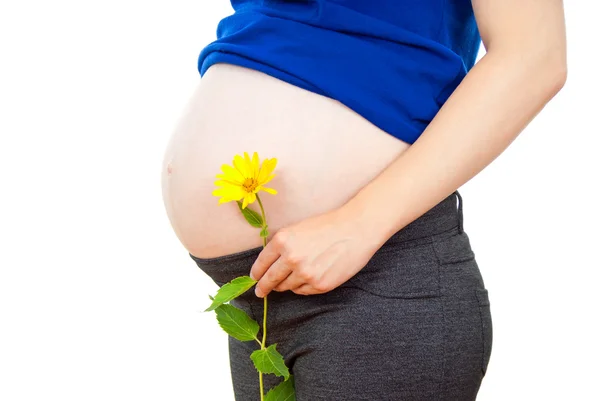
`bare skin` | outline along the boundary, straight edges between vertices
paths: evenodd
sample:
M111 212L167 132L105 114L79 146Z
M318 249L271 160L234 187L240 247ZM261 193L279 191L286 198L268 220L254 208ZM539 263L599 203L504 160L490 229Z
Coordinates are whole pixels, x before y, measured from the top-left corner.
M366 260L395 232L410 223L472 178L499 156L516 138L545 105L565 84L567 71L564 11L562 0L472 0L486 54L469 72L416 142L346 204L332 212L311 218L280 230L260 253L251 270L251 275L259 281L256 285L257 296L264 296L273 290L307 295L328 292L342 284L363 268ZM394 207L389 207L392 198Z
M209 68L192 95L171 137L164 156L162 171L163 200L172 226L183 246L197 258L212 258L260 246L262 242L258 230L247 224L234 201L218 205L218 198L211 194L222 163L231 164L234 154L258 152L260 159L277 157L276 177L267 185L279 191L277 195L260 192L272 236L281 228L318 214L334 210L345 203L410 145L384 132L337 101L302 89L257 71L228 64L217 64ZM249 207L261 211L255 202Z
M210 218L233 227L240 221L239 238L253 238L241 249L260 245L254 229L244 226L238 214L210 216L204 210L185 216L175 214L180 210L192 210L205 193L210 194L209 182L175 182L179 163L189 169L183 176L189 176L195 168L207 166L192 161L191 148L195 159L202 157L222 159L257 145L256 138L269 129L270 135L264 136L257 151L267 157L282 157L298 168L286 164L271 185L286 196L264 197L267 210L275 209L275 233L252 266L251 275L257 280L256 291L258 297L266 296L271 291L290 291L304 295L324 293L336 288L362 269L368 260L391 235L423 214L481 171L503 152L545 105L564 85L566 78L566 38L562 0L472 0L476 18L487 53L473 68L440 110L418 140L410 147L398 140L362 126L347 124L344 128L356 127L349 136L340 134L338 125L326 130L330 112L316 113L321 119L308 128L303 122L316 120L314 113L319 107L310 100L295 110L284 109L289 100L264 104L273 92L255 93L258 105L243 105L252 109L246 116L272 106L286 117L279 120L274 113L243 120L242 126L235 126L235 114L229 116L232 121L229 127L219 127L222 133L233 127L246 130L246 136L224 134L224 137L191 135L175 141L182 153L173 161L172 188L166 191L167 206L180 239L197 224ZM299 213L297 199L316 205L309 214ZM214 244L223 246L217 253L223 252L228 232L215 233ZM289 117L309 109L311 114L295 120L293 125L284 125ZM225 99L215 98L205 108L230 99L236 93L229 93ZM345 124L352 118L350 114L335 123ZM316 183L306 180L309 171L317 179ZM238 138L226 147L223 142L233 137ZM281 135L297 128L296 135ZM308 157L312 157L312 163L300 163ZM210 254L210 246L198 251ZM184 185L193 185L187 192L180 186ZM213 234L200 227L207 238ZM360 174L366 167L372 175ZM217 139L214 153L211 138ZM330 188L336 184L341 192ZM197 127L206 128L199 120Z

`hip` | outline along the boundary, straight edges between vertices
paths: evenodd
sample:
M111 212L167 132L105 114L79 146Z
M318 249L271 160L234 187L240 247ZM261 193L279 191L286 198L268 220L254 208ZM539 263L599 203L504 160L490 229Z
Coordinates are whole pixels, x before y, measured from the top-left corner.
M270 344L276 342L287 364L295 369L299 387L306 399L319 399L307 396L306 391L330 391L340 400L342 393L352 389L348 394L361 394L366 388L373 392L371 399L383 399L391 390L397 391L399 399L474 399L489 362L492 346L492 319L488 294L468 236L463 228L462 196L456 191L417 219L394 234L356 275L335 289L326 293L306 296L287 291L269 293L268 319ZM200 258L190 255L199 267L220 286L238 276L247 275L260 251L260 247L215 258ZM231 304L243 310L262 326L263 320L263 299L256 297L251 289L233 300ZM315 369L326 373L321 389L301 384ZM376 354L391 356L388 370L375 370L382 362L372 356ZM254 343L246 345L233 342L235 348L249 347L245 352L251 353ZM341 382L338 369L343 369L348 382Z

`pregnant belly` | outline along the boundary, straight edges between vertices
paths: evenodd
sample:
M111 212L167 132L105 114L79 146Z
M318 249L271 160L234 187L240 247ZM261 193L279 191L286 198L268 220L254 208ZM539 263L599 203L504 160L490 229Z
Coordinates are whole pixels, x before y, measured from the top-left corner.
M161 183L163 199L168 217L176 235L188 252L199 258L213 258L261 246L259 229L252 227L244 220L235 201L218 205L219 198L211 194L222 164L232 164L234 154L257 152L260 158L277 158L276 175L266 186L277 190L279 194L259 193L264 206L271 239L277 230L311 216L341 207L411 145L384 132L339 102L300 88L257 71L220 62L209 68L194 91L171 136L163 159ZM249 206L260 213L260 208L256 202ZM389 199L390 207L394 207L394 199Z

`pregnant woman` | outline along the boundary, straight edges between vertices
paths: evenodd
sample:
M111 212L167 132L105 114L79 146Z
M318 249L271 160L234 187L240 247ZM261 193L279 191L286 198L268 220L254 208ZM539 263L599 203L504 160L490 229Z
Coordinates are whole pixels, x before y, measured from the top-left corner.
M252 275L258 282L255 289L231 301L262 325L263 297L268 295L268 344L276 343L294 377L298 401L475 400L492 351L492 321L488 294L463 224L463 202L457 189L499 156L564 84L566 77L566 51L563 6L561 0L287 0L231 0L235 12L218 23L217 39L201 50L198 67L202 77L174 131L164 157L162 179L164 204L174 231L199 268L220 285L240 275ZM220 203L212 193L221 166L244 152L278 160L274 177L267 186L278 190L276 196L261 191L270 234L264 250L257 229L248 225L235 202ZM232 379L236 401L260 400L258 375L249 356L260 345L228 337ZM265 391L283 379L265 374ZM487 53L475 64L481 41Z

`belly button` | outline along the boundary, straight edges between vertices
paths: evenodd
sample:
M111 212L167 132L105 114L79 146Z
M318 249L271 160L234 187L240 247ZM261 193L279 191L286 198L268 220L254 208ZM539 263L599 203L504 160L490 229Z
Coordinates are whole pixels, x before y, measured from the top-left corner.
M169 175L171 175L172 171L172 166L170 162L167 167L168 176Z

